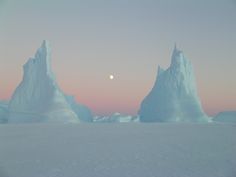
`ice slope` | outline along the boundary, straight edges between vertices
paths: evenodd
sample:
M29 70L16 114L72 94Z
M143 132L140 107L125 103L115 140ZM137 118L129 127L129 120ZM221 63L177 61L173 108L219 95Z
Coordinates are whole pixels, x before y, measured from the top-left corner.
M71 108L76 114L78 117L80 121L85 122L93 122L93 115L89 108L87 106L77 103L75 98L73 96L69 96L67 95L65 96L67 101Z
M7 123L8 121L9 112L7 108L3 107L0 105L0 124L3 123Z
M228 123L232 122L236 123L236 111L223 111L225 112L221 112L214 117L213 120L213 121L220 122L230 122Z
M7 123L9 114L8 107L8 102L6 101L1 101L0 99L0 124L3 123Z
M207 122L208 119L203 110L199 99L197 93L193 68L189 60L185 58L183 52L179 50L175 47L172 55L171 64L169 68L164 70L158 66L158 73L156 81L151 91L142 102L139 112L140 117L140 121L145 122Z
M7 110L9 102L8 100L7 100L0 100L0 106L6 108Z
M126 124L54 124L0 125L0 176L3 177L236 177L236 124L170 124L150 124L128 123Z
M79 122L78 118L67 102L64 95L58 86L55 78L52 72L51 67L51 54L49 45L47 41L44 41L41 47L37 51L34 58L30 58L24 66L24 74L23 79L19 86L16 89L10 101L9 106L10 115L9 118L9 123L16 123L49 122L58 122L62 123Z

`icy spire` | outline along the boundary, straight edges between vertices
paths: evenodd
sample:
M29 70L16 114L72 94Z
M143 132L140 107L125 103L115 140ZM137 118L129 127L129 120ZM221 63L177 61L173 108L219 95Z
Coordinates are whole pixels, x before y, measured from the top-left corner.
M53 80L55 79L51 67L51 51L49 42L46 40L44 40L40 47L36 52L35 56L32 58L30 58L24 66L24 79L28 79L28 77L32 77L30 75L30 73L33 73L39 75L46 75Z
M78 122L78 118L73 110L72 110L65 97L64 94L59 87L53 74L51 67L51 53L48 41L44 40L41 46L37 51L34 58L30 58L24 66L24 74L23 79L19 86L16 89L13 95L9 105L9 109L12 115L11 115L9 120L12 122L41 122L45 121L54 122ZM24 115L19 118L20 114ZM35 118L40 118L36 120Z
M144 122L156 122L154 121L163 122L175 122L180 121L191 122L189 121L197 122L201 122L207 121L207 117L202 109L200 101L198 97L197 92L193 70L191 63L186 57L185 59L183 52L178 49L176 45L175 46L172 55L170 67L168 69L164 70L158 67L158 75L154 86L151 91L142 102L139 113L140 115L140 120Z
M48 57L44 58L47 60L51 60L49 56L48 55L52 54L51 53L51 51L49 41L45 40L43 40L43 41L40 48L38 49L35 56L37 57L35 58L41 58L36 56L41 56L43 54L47 56Z
M159 76L163 71L164 73L164 68L163 70L158 64L158 72L157 72Z
M41 46L37 51L35 56L35 60L42 60L43 65L44 64L46 71L46 73L52 76L54 75L52 75L51 66L51 50L49 42L46 40L44 40Z
M177 50L177 43L175 42L174 46L174 50Z
M172 54L171 61L171 67L178 67L182 65L186 62L184 55L182 51L178 49L176 44L175 42L175 46Z

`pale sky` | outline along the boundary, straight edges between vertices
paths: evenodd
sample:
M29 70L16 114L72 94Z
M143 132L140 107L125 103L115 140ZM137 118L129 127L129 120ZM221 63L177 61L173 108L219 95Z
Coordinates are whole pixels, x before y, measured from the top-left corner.
M143 98L147 95L154 83L158 65L167 68L170 63L171 54L175 41L180 49L184 51L186 57L190 59L194 66L199 95L202 101L204 110L211 115L224 110L236 110L236 29L236 0L230 0L109 0L0 0L0 99L9 99L22 78L22 65L33 55L44 39L50 40L52 50L53 70L60 86L65 93L75 95L78 101L90 107L95 114L106 115L115 112L135 115ZM114 80L109 79L110 74L114 74Z

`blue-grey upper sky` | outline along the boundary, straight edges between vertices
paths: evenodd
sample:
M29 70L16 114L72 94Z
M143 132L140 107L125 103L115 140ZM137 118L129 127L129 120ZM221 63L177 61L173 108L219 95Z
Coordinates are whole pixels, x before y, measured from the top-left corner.
M155 80L157 64L165 68L169 66L171 53L175 42L178 46L193 63L200 96L205 110L210 114L227 109L236 109L236 83L235 79L236 73L236 0L39 0L0 0L0 98L5 99L9 98L22 77L22 66L30 56L33 56L43 39L49 39L52 48L53 68L60 86L67 93L76 95L77 100L88 105L97 114L109 114L113 112L118 112L135 114L143 97L149 92ZM109 74L114 74L115 80L109 80Z

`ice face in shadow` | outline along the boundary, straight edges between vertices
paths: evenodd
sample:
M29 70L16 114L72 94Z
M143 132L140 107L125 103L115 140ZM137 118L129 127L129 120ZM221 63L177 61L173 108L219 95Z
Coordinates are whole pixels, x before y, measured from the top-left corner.
M139 112L140 117L140 121L145 122L208 122L208 118L205 114L203 110L199 99L197 93L193 68L189 60L184 57L183 51L177 50L176 45L172 55L171 64L168 69L164 70L160 67L158 67L158 73L156 81L151 91L142 102Z
M9 123L18 123L41 122L56 122L65 123L74 122L78 122L78 118L67 102L65 97L63 93L60 89L52 72L51 67L51 53L49 45L47 41L44 41L41 47L37 51L34 58L30 58L24 66L24 74L23 79L19 86L16 89L10 101L9 106L10 115L9 118Z
M76 102L76 100L73 96L65 95L65 97L68 103L72 109L76 114L81 122L93 122L93 115L90 109L86 106Z
M8 107L8 102L6 101L1 101L0 99L0 124L5 123L7 123L9 114Z
M8 109L1 106L0 107L0 124L3 123L7 123L8 119L9 113Z

